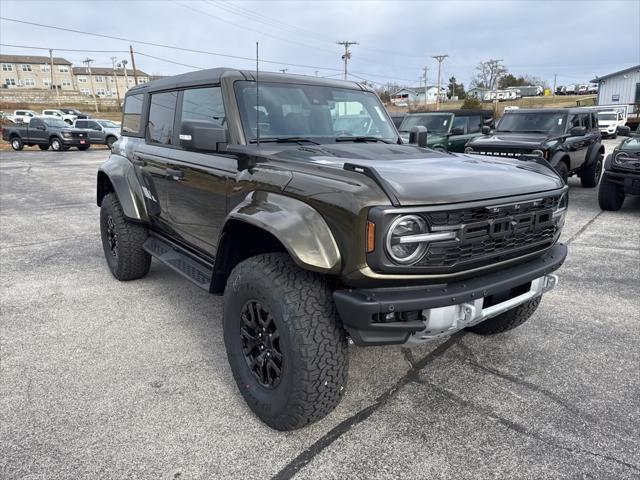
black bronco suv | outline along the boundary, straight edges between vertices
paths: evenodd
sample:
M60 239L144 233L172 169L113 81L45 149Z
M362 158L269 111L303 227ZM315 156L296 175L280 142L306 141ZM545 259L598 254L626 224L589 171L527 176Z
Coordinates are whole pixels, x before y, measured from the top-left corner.
M97 200L104 253L111 272L119 281L145 277L153 257L209 292L224 295L223 331L228 358L237 386L253 411L268 425L281 430L296 429L325 416L340 402L347 381L349 336L356 345L419 345L467 328L480 334L493 334L514 328L527 320L537 308L542 294L554 287L558 278L552 273L563 263L568 249L558 241L567 210L567 186L545 162L446 154L403 143L377 95L364 84L261 72L258 90L255 73L228 69L213 69L157 80L128 90L125 102L121 137L97 175ZM368 116L371 123L367 137L345 130L342 116ZM425 143L418 126L412 139Z
M494 131L490 132L488 128L483 129L484 136L471 139L465 149L465 153L515 158L528 155L541 156L551 164L566 183L568 177L577 174L580 178L583 186L592 188L597 186L601 175L604 152L597 120L597 111L581 108L568 108L566 109L522 109L505 112Z
M635 195L640 195L640 137L632 137L621 142L607 158L605 162L603 177L599 187L598 198L600 207L604 210L617 211L622 207L626 194Z

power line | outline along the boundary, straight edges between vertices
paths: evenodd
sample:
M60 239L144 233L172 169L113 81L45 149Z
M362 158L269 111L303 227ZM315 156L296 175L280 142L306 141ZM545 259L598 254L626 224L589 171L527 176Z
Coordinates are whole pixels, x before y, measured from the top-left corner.
M136 50L136 54L141 56L146 57L165 62L189 68L192 68L200 70L204 70L206 68L182 63L167 59L147 54L141 52Z
M254 62L254 58L228 54L217 52L193 49L171 45L157 43L98 33L85 31L21 20L0 16L0 20L35 26L39 27L104 38L144 45L170 49L178 51L215 56ZM313 70L318 69L332 71L343 71L343 69L313 65L300 64L271 60L261 59L262 63L302 68ZM411 82L411 80L384 75L359 72L353 72L363 75L406 82Z
M69 52L92 53L127 53L129 50L98 50L76 49L50 48L44 47L40 47L20 45L12 44L0 43L0 46L29 49L44 50L65 51Z

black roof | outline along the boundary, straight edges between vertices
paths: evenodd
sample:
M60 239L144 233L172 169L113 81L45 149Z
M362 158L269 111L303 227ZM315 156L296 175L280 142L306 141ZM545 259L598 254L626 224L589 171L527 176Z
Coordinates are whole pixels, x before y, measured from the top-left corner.
M531 113L567 113L565 112L574 113L582 113L591 112L594 110L589 108L583 107L568 107L566 108L535 108L525 109L509 110L504 112L504 114Z
M255 81L255 71L243 70L228 68L214 68L212 69L201 70L155 80L132 88L128 90L127 94L141 93L147 91L155 91L193 86L205 84L210 84L219 83L223 77L235 75L241 77L249 81ZM275 72L259 71L259 82L296 83L294 84L323 85L338 88L345 88L363 90L370 90L370 89L358 83L354 82L310 76L276 73Z
M454 114L457 116L469 116L476 115L489 116L493 116L493 110L480 110L458 109L446 109L446 110L423 112L418 112L410 114L411 116L415 115L436 114Z

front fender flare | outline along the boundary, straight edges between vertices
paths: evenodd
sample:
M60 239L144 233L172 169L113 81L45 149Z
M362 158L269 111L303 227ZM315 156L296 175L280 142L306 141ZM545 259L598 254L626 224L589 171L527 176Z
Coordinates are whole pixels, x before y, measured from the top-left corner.
M123 156L112 154L106 162L99 168L97 182L97 205L100 206L105 193L105 176L109 182L117 196L125 216L130 219L137 221L145 222L149 222L149 216L147 211L142 188L140 184L133 165Z
M561 159L565 158L569 159L569 155L567 152L563 151L557 151L549 160L549 164L553 167L555 168ZM570 168L570 162L567 163L567 168L571 169Z
M227 218L246 222L263 229L273 235L281 242L296 264L303 268L326 274L338 274L341 266L341 257L339 249L334 237L328 225L319 212L309 205L297 199L273 192L255 191L250 194L230 212Z

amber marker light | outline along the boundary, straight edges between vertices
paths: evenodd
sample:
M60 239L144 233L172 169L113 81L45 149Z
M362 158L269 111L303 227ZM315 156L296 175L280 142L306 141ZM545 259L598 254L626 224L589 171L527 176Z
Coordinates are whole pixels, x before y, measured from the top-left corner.
M370 253L374 251L375 249L375 225L372 221L367 221L366 236L367 240L367 244L366 253Z

